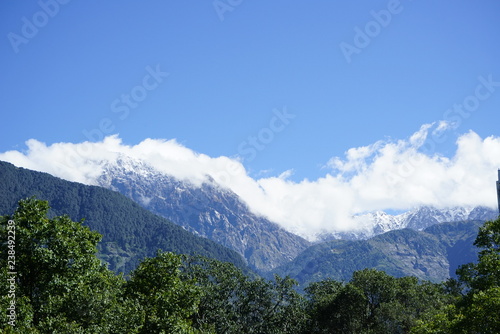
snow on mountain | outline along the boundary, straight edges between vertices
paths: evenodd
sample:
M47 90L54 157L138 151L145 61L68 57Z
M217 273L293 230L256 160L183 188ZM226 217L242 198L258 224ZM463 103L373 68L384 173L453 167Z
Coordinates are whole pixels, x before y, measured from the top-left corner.
M198 235L211 239L240 253L253 268L260 270L269 270L290 261L309 245L308 241L296 235L286 231L278 225L266 219L251 212L248 207L236 194L229 190L221 187L212 179L208 177L206 182L200 186L196 186L186 181L182 181L158 171L143 162L122 156L115 163L108 163L103 166L103 173L98 180L98 185L118 191L137 202L149 210L164 217Z
M200 185L176 178L159 171L142 161L121 155L116 161L102 165L103 172L96 182L100 185L121 192L151 211L167 218L194 233L211 239L237 251L256 269L269 270L292 259L308 246L309 242L252 211L234 192L217 184L214 180L207 176L207 181ZM483 207L470 208L458 207L446 209L439 209L431 207L421 207L404 213L393 215L380 211L358 214L353 217L355 229L348 231L326 231L321 234L309 236L309 241L318 242L336 239L346 239L353 240L366 239L390 231L406 228L422 230L432 225L447 222L474 220L484 221L497 218L497 211Z
M371 212L353 216L354 220L359 228L350 232L342 232L324 233L317 236L317 240L324 241L336 239L347 239L351 240L368 239L372 237L389 231L407 228L420 231L430 226L441 223L475 220L482 221L492 220L498 217L496 210L484 207L457 207L445 209L439 209L432 207L425 206L397 215L391 215L381 211Z

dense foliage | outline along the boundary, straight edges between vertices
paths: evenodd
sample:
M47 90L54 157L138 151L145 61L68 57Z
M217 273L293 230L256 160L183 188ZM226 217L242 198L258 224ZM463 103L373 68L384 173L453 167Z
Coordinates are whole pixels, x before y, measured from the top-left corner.
M481 249L479 253L477 262L463 265L457 270L459 280L448 282L456 296L455 303L448 305L437 314L429 322L422 322L414 333L500 333L500 218L494 221L488 221L481 227L474 244Z
M396 278L376 269L357 270L348 282L322 280L309 285L303 295L296 292L296 280L275 276L273 281L247 275L232 264L198 256L178 255L171 252L158 252L156 256L144 259L127 280L107 269L95 255L101 235L67 216L48 217L48 202L32 198L20 201L14 214L0 218L1 253L0 266L0 303L2 311L0 327L5 333L469 333L500 333L500 220L486 223L481 229L475 243L481 249L478 262L462 266L457 279L439 285L411 277Z

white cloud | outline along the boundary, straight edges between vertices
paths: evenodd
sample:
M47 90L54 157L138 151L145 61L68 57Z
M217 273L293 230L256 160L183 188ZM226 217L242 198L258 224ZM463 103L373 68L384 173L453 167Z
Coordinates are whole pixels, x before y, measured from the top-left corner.
M352 230L358 228L352 219L352 215L372 210L406 210L422 205L432 205L438 207L469 206L484 205L492 208L496 206L495 182L500 161L500 137L481 138L471 131L459 137L456 143L456 151L453 157L446 158L434 153L424 153L423 148L430 134L441 133L452 127L446 123L440 122L436 124L426 124L407 139L395 141L385 140L361 147L348 149L344 157L334 157L326 164L331 172L318 180L295 182L290 180L293 170L286 171L275 177L251 178L239 160L226 157L212 157L194 152L173 140L147 139L134 146L124 145L116 135L105 138L102 142L73 144L69 143L45 144L33 139L26 142L28 148L25 152L11 151L0 154L0 159L27 168L46 172L72 181L93 184L102 171L103 162L112 161L122 154L146 161L157 169L181 179L189 180L198 185L205 181L208 174L223 186L230 188L245 200L254 211L264 215L293 232L306 236L326 231Z
M287 180L288 179L294 174L294 170L292 169L288 169L290 170L287 170L281 173L278 177L279 178L283 180Z
M434 125L432 124L423 124L420 129L411 136L409 141L411 146L415 147L419 147L423 145L428 135L428 133L429 129Z
M443 132L447 130L452 128L456 128L456 126L454 123L444 120L440 120L442 121L439 121L437 126L433 131L433 135L436 136L440 135Z

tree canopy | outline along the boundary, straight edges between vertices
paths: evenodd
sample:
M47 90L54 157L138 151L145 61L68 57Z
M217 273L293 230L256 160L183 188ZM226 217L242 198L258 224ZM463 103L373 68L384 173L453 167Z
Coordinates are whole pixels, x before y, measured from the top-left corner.
M474 244L480 249L477 262L463 265L457 270L458 281L449 281L448 285L454 287L450 290L455 294L454 303L447 305L431 319L426 322L421 322L414 332L419 333L500 333L500 219L486 222L480 229Z
M64 215L50 218L48 202L32 198L20 201L14 214L0 218L0 294L1 309L0 329L6 333L275 333L500 333L500 220L488 222L481 227L475 243L480 249L478 261L462 266L458 271L458 278L438 284L419 280L414 277L394 277L380 270L368 269L356 271L348 281L341 282L328 279L309 284L303 293L298 292L296 280L276 276L270 280L246 273L232 264L200 256L184 255L160 251L154 257L146 258L132 271L128 279L109 270L96 255L101 235Z

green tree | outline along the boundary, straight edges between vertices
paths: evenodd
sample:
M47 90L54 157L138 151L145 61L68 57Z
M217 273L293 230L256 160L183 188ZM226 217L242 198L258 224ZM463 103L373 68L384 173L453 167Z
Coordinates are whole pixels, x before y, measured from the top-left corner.
M49 210L48 202L30 198L19 202L19 206L12 216L3 217L0 221L1 247L0 271L2 291L2 310L10 301L6 292L11 288L6 283L6 278L13 278L17 314L16 329L21 332L55 333L59 332L88 333L109 333L114 331L123 330L134 333L134 320L123 310L131 305L124 306L121 302L120 289L124 282L123 278L115 275L104 267L95 255L97 251L96 246L100 238L99 234L91 231L79 222L74 222L66 216L49 219L47 215ZM9 328L4 313L1 320L1 328ZM8 271L17 273L8 275ZM6 255L15 256L8 259Z
M427 317L427 313L448 302L443 288L439 285L428 282L420 282L414 277L395 278L381 271L370 269L363 270L354 272L352 279L347 284L331 281L325 281L312 284L306 290L310 299L311 325L308 332L317 333L329 333L333 331L341 333L408 333L420 318Z
M459 268L457 272L459 278L465 285L468 291L459 305L459 310L462 314L461 321L457 324L462 328L467 328L470 332L487 333L500 333L500 218L494 221L487 221L480 229L474 244L481 249L478 255L478 262L465 265Z
M346 292L344 289L344 284L334 280L328 279L322 281L310 283L305 289L306 295L309 301L307 311L309 315L309 320L307 326L310 333L330 333L333 328L339 328L341 323L346 323L345 319L339 319L343 317L340 313L341 310L340 301L344 298L338 295Z
M130 281L126 285L126 296L138 301L142 308L141 312L143 319L143 324L139 333L195 333L191 318L197 311L202 291L196 284L194 280L182 278L180 269L183 257L169 252L158 252L157 257L145 259L132 273Z
M185 263L183 271L186 278L196 280L197 284L204 291L197 314L193 317L197 327L201 330L211 330L217 333L300 333L305 321L306 313L304 307L304 298L295 291L296 281L289 278L282 278L276 275L273 281L247 276L242 271L231 264L201 257L190 257Z
M458 281L461 285L457 286L456 282L452 282L452 294L455 298L455 302L444 307L426 322L419 323L414 329L413 333L500 333L500 219L493 221L488 221L480 227L479 232L474 243L480 249L477 262L464 265L457 270ZM459 296L456 291L460 291L464 294Z
M500 287L500 219L493 221L489 221L479 228L479 232L475 241L474 245L481 249L478 255L478 262L465 265L460 267L457 272L459 278L472 292L485 290L494 287Z

